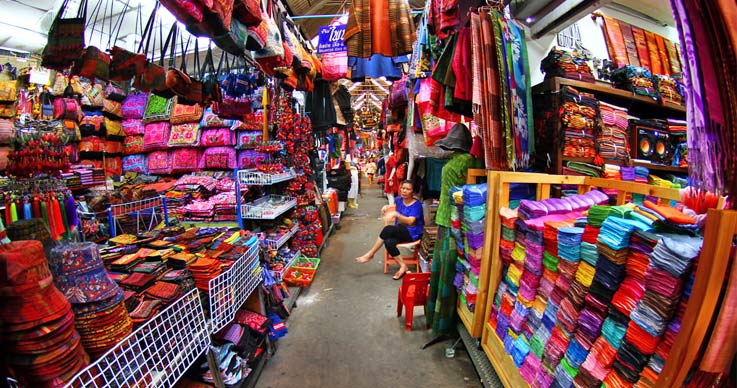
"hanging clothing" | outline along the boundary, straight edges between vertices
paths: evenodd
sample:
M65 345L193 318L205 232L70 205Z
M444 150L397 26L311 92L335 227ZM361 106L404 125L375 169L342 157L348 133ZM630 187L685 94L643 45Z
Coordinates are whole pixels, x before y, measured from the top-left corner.
M427 322L432 328L433 333L437 335L452 333L455 329L457 289L453 284L456 273L457 252L455 239L450 235L450 228L439 226L432 264L429 295L427 307ZM448 196L446 192L440 197Z
M415 26L411 14L411 10L406 0L354 0L351 4L351 9L344 36L344 40L349 57L369 58L374 54L379 54L386 57L394 57L403 56L411 53L413 43L416 38Z
M320 78L317 78L314 83L314 89L312 95L311 113L312 125L314 130L323 131L329 128L336 126L337 120L330 87L330 82Z
M350 71L350 77L352 81L357 82L364 81L364 77L371 77L375 78L384 77L390 80L397 80L402 78L402 64L408 62L407 57L397 57L393 58L379 54L374 54L367 58L363 58L352 56L348 56L348 64Z

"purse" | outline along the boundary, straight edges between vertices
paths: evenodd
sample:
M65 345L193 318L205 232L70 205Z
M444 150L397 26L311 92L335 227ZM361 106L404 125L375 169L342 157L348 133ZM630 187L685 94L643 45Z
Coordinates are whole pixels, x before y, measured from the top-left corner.
M51 94L54 96L60 96L64 95L65 90L68 85L68 80L66 75L58 71L55 77L54 82L51 88Z
M81 116L81 110L79 105L76 99L70 98L56 98L53 103L54 111L54 119L68 119L75 120Z
M232 19L229 30L224 34L214 37L213 39L218 47L225 51L234 55L241 55L245 50L245 43L247 39L248 31L248 27L236 19Z
M127 96L123 103L122 108L123 119L142 119L146 109L147 103L149 97L148 93L135 93Z
M98 112L88 112L84 111L84 114L80 123L79 126L80 129L84 135L100 135L101 131L104 121L104 117Z
M208 46L208 51L202 68L200 71L200 79L202 79L202 97L203 105L207 106L212 102L219 102L222 100L222 96L218 80L218 76L223 62L224 55L221 55L218 67L219 68L215 69L211 47ZM204 73L208 70L210 71L205 77Z
M170 121L173 107L176 103L176 97L169 98L165 98L155 94L151 94L148 98L142 119L143 123L148 123L160 121Z
M148 151L160 149L166 149L168 146L168 142L170 135L171 126L169 122L162 121L160 122L146 124L144 136L144 150Z
M233 18L248 26L258 25L262 21L261 8L261 0L235 0L233 8Z
M209 129L203 130L201 135L200 140L201 145L205 147L222 146L231 146L235 145L235 133L227 128L220 128L216 129Z
M97 107L104 107L104 95L102 85L98 84L92 84L85 82L79 81L82 88L82 94L81 92L80 102L82 106Z
M13 120L1 119L0 122L0 144L5 145L10 144L11 140L15 137L15 125Z
M123 130L127 136L143 135L145 131L145 127L143 123L140 119L128 119L122 121Z
M160 174L164 175L171 174L172 168L171 160L170 155L168 151L155 151L148 154L147 161L148 173L153 174Z
M168 142L168 147L194 147L200 145L200 128L198 123L185 123L171 126Z
M121 103L126 99L128 93L122 88L116 85L109 81L104 88L104 96L106 99Z
M134 154L136 155L123 156L121 163L123 172L134 172L143 174L147 174L147 164L146 155L142 154Z
M105 116L104 121L106 133L107 136L118 137L125 137L125 132L123 131L122 122L118 120L113 120Z
M83 50L81 58L76 59L71 72L74 75L78 75L93 80L98 79L109 80L111 59L110 55L94 46L88 46Z
M47 44L43 50L42 57L41 66L47 68L61 71L71 66L79 57L85 46L85 29L87 9L87 0L82 0L75 18L62 19L64 13L71 0L64 0L60 8L55 17L49 30Z
M114 46L111 50L110 75L109 79L113 81L124 82L129 81L144 72L146 65L146 58L144 54L133 53L117 46Z
M189 105L180 104L178 101L174 106L171 116L170 121L171 124L195 123L199 123L199 122L203 115L204 111L203 107L199 104Z
M198 167L201 169L232 169L237 168L236 151L231 147L211 147L205 149L201 158Z
M126 136L122 148L122 153L125 155L139 154L144 152L144 136L140 135L134 136Z
M107 99L103 99L103 107L102 111L106 116L120 121L123 117L122 108L122 104L119 102Z
M171 152L172 158L172 165L171 170L174 174L192 172L197 170L198 163L200 156L200 151L196 148L180 148L174 150Z
M243 119L245 115L249 114L253 111L251 99L238 99L230 97L225 97L221 103L213 103L213 110L219 117L226 118L230 118L239 120Z

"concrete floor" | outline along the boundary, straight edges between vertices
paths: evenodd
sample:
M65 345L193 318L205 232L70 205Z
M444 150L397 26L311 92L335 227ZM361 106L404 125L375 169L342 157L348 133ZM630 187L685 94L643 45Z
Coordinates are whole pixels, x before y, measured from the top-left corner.
M289 334L278 342L278 350L266 366L256 387L264 388L371 387L483 387L462 344L456 348L455 358L445 358L444 351L451 341L445 341L422 350L421 346L434 338L430 330L424 330L425 319L422 307L416 307L413 330L407 333L404 328L404 316L396 317L397 290L400 282L392 279L392 273L383 275L383 248L370 263L356 264L354 258L366 252L384 225L379 218L380 208L386 203L377 186L369 187L365 179L358 209L347 209L340 223L340 228L329 238L329 246L323 251L319 270L312 285L303 291L287 323Z

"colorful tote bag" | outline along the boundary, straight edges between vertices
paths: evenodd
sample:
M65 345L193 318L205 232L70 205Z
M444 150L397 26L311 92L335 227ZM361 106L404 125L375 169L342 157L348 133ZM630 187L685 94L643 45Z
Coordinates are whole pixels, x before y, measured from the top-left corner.
M233 169L237 167L236 152L234 148L230 147L212 147L206 149L200 159L199 168L202 169Z
M145 123L164 121L168 122L171 118L173 108L176 102L176 97L168 98L162 97L151 93L148 98L142 120Z
M171 159L170 155L168 151L155 151L148 154L147 161L148 170L150 174L170 174L172 170Z
M267 161L268 155L256 151L254 150L248 149L246 150L242 150L238 152L238 168L248 169L251 168L255 168Z
M191 172L197 170L200 158L200 150L196 148L183 148L179 149L172 150L172 173L180 173Z
M171 117L170 122L172 124L194 123L198 123L202 117L203 113L203 109L202 105L198 104L191 105L181 104L177 103L174 107Z
M141 153L144 151L144 135L136 135L134 136L127 136L124 141L122 151L123 155L131 155Z
M237 135L237 145L241 148L254 148L256 144L262 142L263 136L263 131L239 131Z
M125 156L122 159L122 168L123 172L134 172L143 174L147 174L147 159L145 154L137 154L133 155Z
M143 135L145 131L145 124L139 119L130 119L122 121L122 126L124 133L128 136Z
M207 129L202 131L202 135L200 141L201 145L206 147L221 146L234 146L236 141L235 136L235 132L231 131L227 128L220 128L216 129Z
M127 96L123 103L122 109L123 119L142 119L145 111L148 99L149 93L135 93Z
M146 123L144 138L144 150L148 151L161 149L165 149L168 147L168 143L171 127L170 123L165 121L147 124Z
M188 123L172 125L168 142L169 147L189 147L198 146L200 143L200 129L199 124L195 122L196 123Z

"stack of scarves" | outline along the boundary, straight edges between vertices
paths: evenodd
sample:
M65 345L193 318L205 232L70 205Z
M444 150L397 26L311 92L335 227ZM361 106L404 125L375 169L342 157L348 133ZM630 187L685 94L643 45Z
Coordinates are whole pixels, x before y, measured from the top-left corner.
M459 290L461 301L465 303L469 310L473 312L475 308L475 303L478 290L478 281L480 274L485 225L487 184L465 185L458 190L452 192L452 197L459 213L460 231L456 232L463 236L457 242L459 253L459 263L454 283Z
M540 69L545 74L545 78L560 77L594 83L595 79L591 70L586 60L577 52L567 52L554 47L549 53L541 62Z
M592 157L596 157L595 134L598 126L597 121L599 114L599 101L591 94L585 93L581 93L570 87L565 87L561 90L562 102L560 117L562 128L563 155L570 157Z
M630 65L626 65L613 71L610 77L615 87L631 91L636 94L655 98L659 98L659 94L652 79L652 73L647 69Z
M661 98L665 102L669 102L678 105L682 105L684 100L684 91L683 84L679 81L669 76L663 75L659 75L655 77L657 82L657 88Z
M521 200L518 210L518 216L524 220L534 220L549 215L554 215L565 214L574 211L580 211L588 208L596 204L608 203L609 197L600 191L593 190L584 194L566 197L561 199L555 198L551 198L539 201Z
M605 159L625 160L629 157L628 128L628 113L627 109L600 102L599 108L602 121L601 131L597 135L596 141L600 156Z

